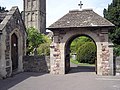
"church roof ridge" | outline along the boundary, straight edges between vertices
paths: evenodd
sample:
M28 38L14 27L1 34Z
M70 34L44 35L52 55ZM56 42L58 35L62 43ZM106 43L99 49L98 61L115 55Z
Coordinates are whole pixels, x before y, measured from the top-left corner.
M80 27L78 28L89 27L114 27L114 24L113 24L109 21L96 13L91 9L84 9L80 10L71 10L65 15L57 21L48 27L48 29L52 30L51 29L59 28L63 28L78 27L76 28Z
M89 11L93 11L93 9L84 9L78 10L80 9L73 9L75 10L70 10L69 13L74 12L84 12Z

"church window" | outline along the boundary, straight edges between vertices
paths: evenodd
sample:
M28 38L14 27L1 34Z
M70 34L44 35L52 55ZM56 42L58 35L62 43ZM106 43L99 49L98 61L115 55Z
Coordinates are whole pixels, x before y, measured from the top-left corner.
M28 21L31 21L31 16L29 12L28 15Z
M30 0L28 0L28 9L31 5L31 4Z
M32 13L32 21L35 21L35 13Z

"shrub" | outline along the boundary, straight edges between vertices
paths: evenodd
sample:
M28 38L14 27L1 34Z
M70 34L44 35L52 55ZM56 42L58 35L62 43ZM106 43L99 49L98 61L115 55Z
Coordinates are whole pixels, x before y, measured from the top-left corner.
M48 43L43 43L42 45L41 43L37 50L38 51L38 55L45 55L49 56L50 54L50 44Z
M45 41L44 43L40 44L38 48L37 47L38 55L44 55L49 56L50 54L50 45L52 41L51 42L51 38L50 40L49 37L45 35L43 36L45 37L43 37Z
M73 40L73 42L72 42L70 47L71 51L71 53L76 53L76 52L80 46L81 46L87 42L92 42L92 41L89 37L83 36L81 36Z
M82 63L86 63L93 64L95 63L96 55L96 47L94 43L92 42L87 42L80 47L79 48L77 52L77 58L78 62Z
M38 32L35 28L31 27L27 29L27 55L30 55L30 53L33 53L35 48L37 49L39 46L41 44L45 42L44 35Z
M114 56L117 56L115 57L120 56L120 45L115 45L114 50Z

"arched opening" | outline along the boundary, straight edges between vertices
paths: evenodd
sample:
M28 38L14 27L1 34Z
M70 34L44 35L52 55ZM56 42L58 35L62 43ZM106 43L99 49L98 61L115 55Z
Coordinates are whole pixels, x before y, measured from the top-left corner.
M97 47L95 42L91 37L87 35L82 34L78 35L80 34L76 35L75 35L70 38L67 41L65 45L65 73L68 73L70 70L70 73L79 72L95 72L97 75ZM79 56L83 57L81 56L86 55L82 58L84 59L79 58L78 56ZM76 61L78 62L80 62L75 65L75 63L73 63L75 61L76 63ZM83 51L80 50L87 50L88 48L88 51L87 52ZM75 47L72 47L73 42L75 45L76 44L78 44L73 46ZM75 48L77 49L73 51L72 49ZM91 47L90 45L95 45ZM76 40L77 43L74 43ZM72 64L70 61L73 61ZM94 50L93 52L93 48L94 46ZM74 60L73 59L72 57L74 57ZM83 52L85 53L80 53ZM82 54L84 55L79 55ZM89 64L84 64L87 63ZM91 57L91 61L90 59ZM82 60L79 60L80 59ZM83 64L80 64L81 63Z
M17 71L18 67L18 38L14 32L11 37L11 54L12 66L12 70L13 72Z

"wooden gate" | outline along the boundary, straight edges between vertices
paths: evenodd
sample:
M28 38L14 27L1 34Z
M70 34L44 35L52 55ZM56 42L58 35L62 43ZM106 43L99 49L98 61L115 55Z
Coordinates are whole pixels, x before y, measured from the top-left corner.
M15 33L13 35L12 33L11 40L11 52L12 66L12 70L15 71L18 67L18 39Z

